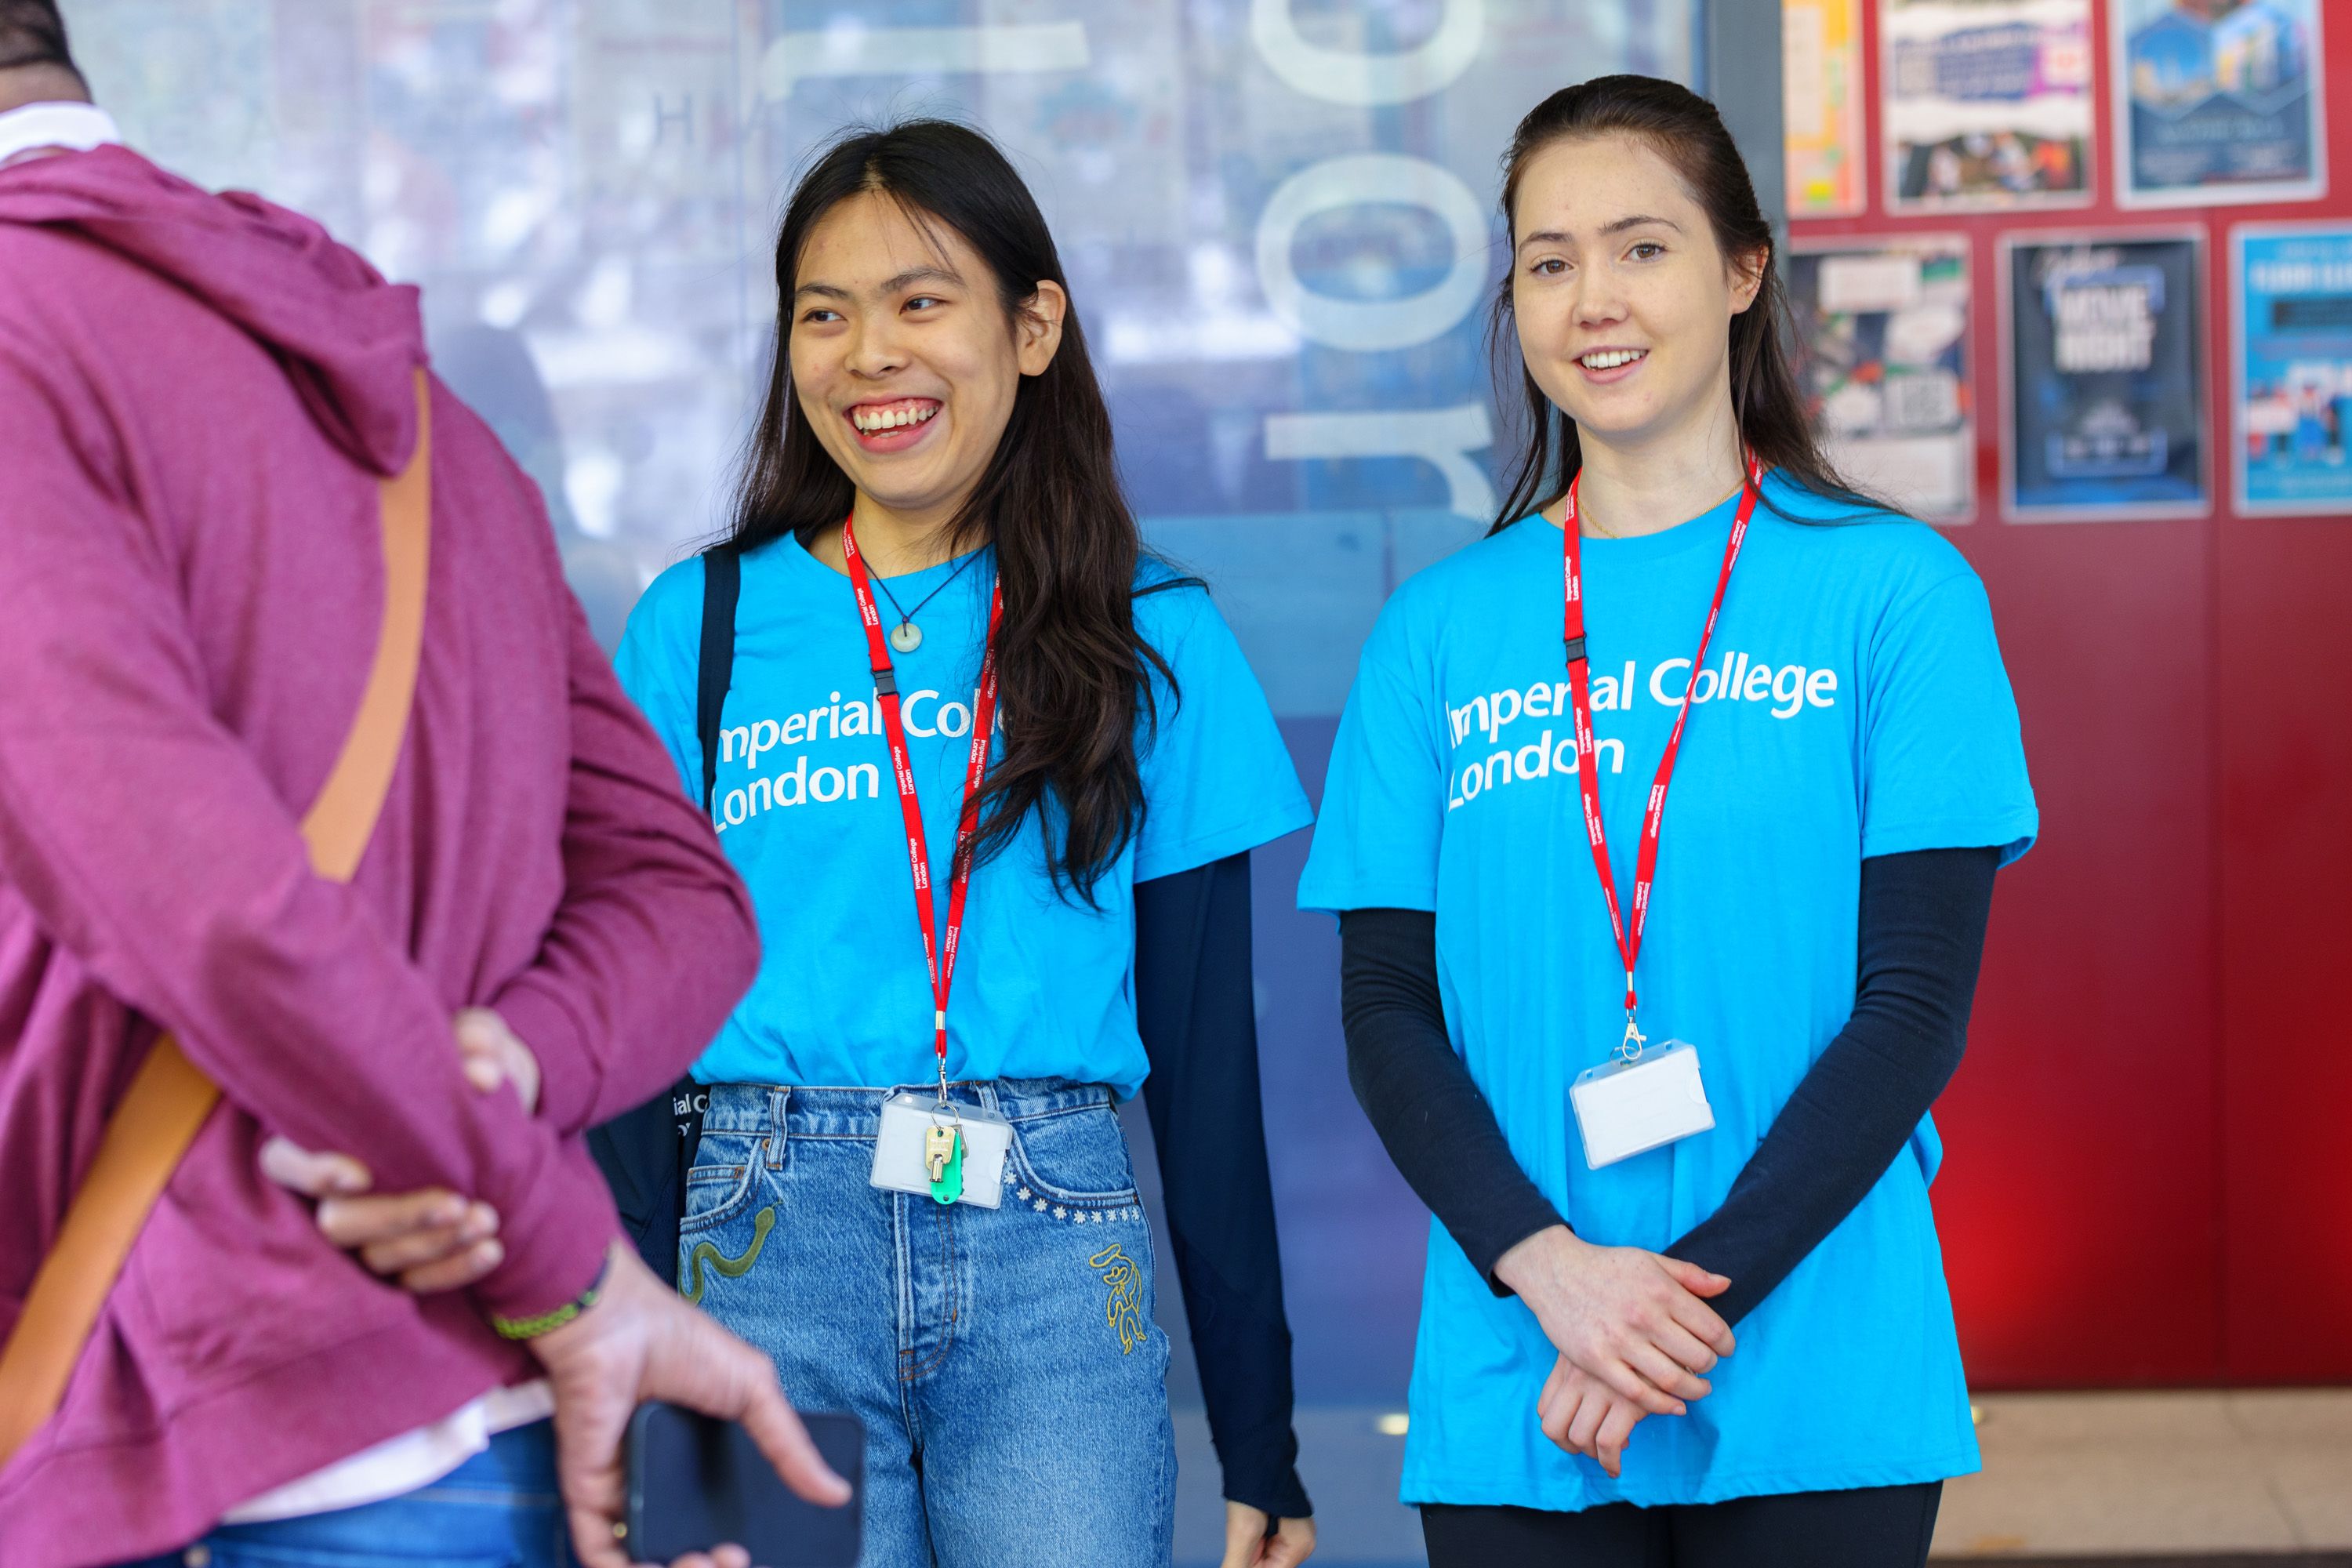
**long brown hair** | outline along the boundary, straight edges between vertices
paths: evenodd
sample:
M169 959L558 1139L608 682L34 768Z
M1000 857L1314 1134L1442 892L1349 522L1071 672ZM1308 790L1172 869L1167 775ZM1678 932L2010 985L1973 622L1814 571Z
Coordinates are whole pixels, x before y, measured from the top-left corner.
M1640 138L1673 167L1706 216L1718 248L1727 258L1762 255L1761 285L1752 305L1729 321L1729 375L1736 422L1744 442L1761 462L1816 495L1875 513L1885 506L1845 479L1820 448L1785 343L1789 313L1772 228L1760 208L1748 171L1714 105L1677 83L1634 74L1593 79L1553 93L1521 120L1506 155L1501 209L1516 254L1515 203L1527 165L1535 155L1559 141L1619 134ZM1581 466L1580 438L1575 422L1548 398L1526 365L1515 328L1511 268L1507 267L1490 315L1487 343L1495 363L1499 404L1509 406L1505 388L1512 367L1518 373L1526 432L1505 500L1490 531L1499 531L1562 492Z
M957 552L992 542L1005 610L997 647L1004 749L982 791L974 854L982 861L1001 852L1034 812L1052 879L1087 899L1137 832L1145 805L1136 751L1157 722L1153 672L1175 692L1173 671L1137 631L1132 608L1141 540L1118 477L1111 422L1074 308L1048 368L1020 379L1008 425L973 493L948 531ZM992 270L1008 321L1025 306L1038 279L1068 286L1051 234L1033 196L1001 151L981 132L946 121L921 119L844 133L824 151L794 190L780 227L775 265L781 308L770 385L749 448L731 535L719 547L746 552L792 532L805 545L849 513L856 491L804 417L790 376L791 302L800 257L816 224L839 203L864 193L887 194L919 223L942 223L968 242ZM1182 578L1144 591L1192 584Z

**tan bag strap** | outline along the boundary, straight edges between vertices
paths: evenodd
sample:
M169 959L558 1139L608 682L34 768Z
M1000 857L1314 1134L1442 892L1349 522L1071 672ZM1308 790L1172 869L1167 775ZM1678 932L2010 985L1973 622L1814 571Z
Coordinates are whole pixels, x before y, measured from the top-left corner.
M0 1468L55 1413L127 1254L180 1160L219 1100L219 1090L166 1035L156 1042L108 1123L96 1157L69 1206L54 1245L43 1262L0 1359ZM354 724L301 828L313 870L325 879L349 881L363 856L387 795L411 710L421 651L428 563L431 481L430 391L426 373L419 368L415 379L419 420L415 450L404 470L379 487L387 597L381 638Z

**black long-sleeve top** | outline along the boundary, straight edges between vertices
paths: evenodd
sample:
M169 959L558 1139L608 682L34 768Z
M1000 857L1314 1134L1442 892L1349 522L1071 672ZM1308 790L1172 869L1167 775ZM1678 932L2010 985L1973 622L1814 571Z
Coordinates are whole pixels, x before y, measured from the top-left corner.
M1136 884L1135 995L1139 1029L1151 1066L1142 1091L1158 1153L1173 1258L1186 1307L1213 1440L1223 1471L1224 1496L1279 1518L1307 1516L1312 1509L1297 1472L1291 1358L1261 1100L1254 1004L1249 860L1245 852L1193 870Z
M1738 1321L1843 1221L1888 1168L1960 1062L2000 855L1998 849L1934 849L1869 858L1862 862L1856 1003L1850 1019L1805 1074L1717 1211L1664 1250L1730 1279L1732 1286L1711 1303L1727 1321ZM1520 1166L1445 1029L1436 973L1433 916L1422 910L1361 910L1342 914L1342 1008L1352 1087L1402 1174L1499 1295L1509 1293L1493 1273L1504 1252L1562 1218Z

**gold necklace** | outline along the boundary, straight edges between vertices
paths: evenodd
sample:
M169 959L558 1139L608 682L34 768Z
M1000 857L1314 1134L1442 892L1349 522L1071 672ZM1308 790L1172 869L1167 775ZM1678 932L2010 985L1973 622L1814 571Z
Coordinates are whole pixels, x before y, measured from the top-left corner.
M1594 536L1606 539L1622 541L1625 537L1590 516L1590 512L1580 510L1580 521L1590 522ZM1740 494L1744 485L1744 480L1742 486L1737 486L1723 500L1727 500ZM1724 502L1719 500L1715 506L1720 507Z
M1623 537L1592 519L1580 509L1580 522L1591 522L1594 536L1614 540L1619 540ZM1560 504L1562 511L1561 526L1566 527L1567 500L1564 497Z

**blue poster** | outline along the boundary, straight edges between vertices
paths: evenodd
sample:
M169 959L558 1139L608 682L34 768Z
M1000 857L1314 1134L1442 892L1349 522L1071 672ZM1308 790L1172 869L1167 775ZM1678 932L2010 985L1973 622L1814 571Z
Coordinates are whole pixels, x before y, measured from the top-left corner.
M2347 426L2352 426L2352 225L2242 227L2233 233L2235 439L2238 447L2236 509L2242 513L2352 515L2352 460L2347 460Z
M2201 269L2196 236L2158 237L2011 238L2003 240L2008 318L2009 437L2003 447L2004 514L2013 521L2075 521L2203 515L2209 509L2201 362Z
M2319 0L2116 0L2109 9L2114 36L2119 202L2129 207L2305 199L2322 195L2326 184Z

